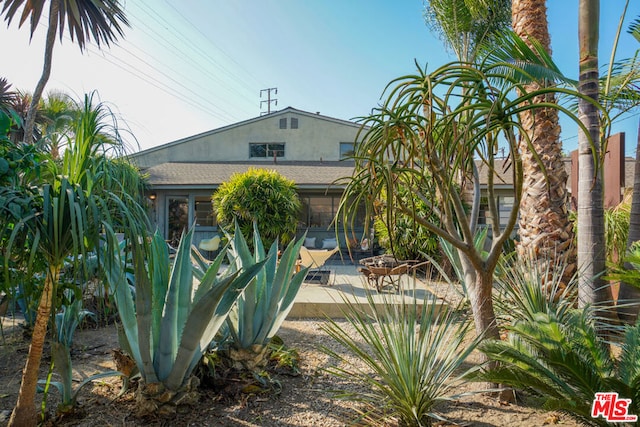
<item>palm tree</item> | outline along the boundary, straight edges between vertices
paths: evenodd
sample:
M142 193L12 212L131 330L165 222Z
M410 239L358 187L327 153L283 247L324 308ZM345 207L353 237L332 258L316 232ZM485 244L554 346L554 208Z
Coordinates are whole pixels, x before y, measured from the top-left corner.
M72 99L66 94L62 92L50 92L40 104L39 109L43 119L41 135L47 135L44 140L47 145L46 149L54 160L59 158L60 150L65 133L68 132L70 127L77 112L77 109Z
M49 0L49 17L45 45L44 61L42 74L34 91L25 123L25 138L30 138L33 132L36 110L51 72L52 60L56 34L59 29L59 35L62 40L66 26L72 41L76 41L82 52L88 41L92 40L100 47L101 43L108 45L118 37L123 35L123 30L121 24L129 25L119 0ZM42 13L47 2L43 0L26 1L22 0L4 0L2 12L9 26L13 19L17 17L20 10L18 27L22 26L28 18L30 22L30 33L33 35L39 23Z
M556 264L556 260L564 260L568 266L565 270L565 284L575 272L575 249L572 244L573 240L573 224L569 221L568 198L566 187L567 176L562 157L562 146L559 140L560 128L557 109L552 108L522 112L522 121L527 136L521 140L520 147L523 159L524 171L524 189L521 202L518 233L520 238L518 249L519 256L530 257L544 263ZM551 54L550 40L547 21L545 0L512 0L512 25L515 32L530 45L533 38L543 46L546 51ZM529 101L533 103L556 103L555 97L551 92ZM530 92L546 85L545 81L536 81L525 85L526 91Z
M105 121L108 115L103 103L93 104L93 96L87 96L79 117L74 125L61 163L49 162L52 168L52 181L45 184L37 195L30 197L19 194L17 190L3 189L7 197L0 198L8 203L0 205L4 218L12 218L15 222L14 235L27 234L31 235L31 251L41 253L47 262L46 278L39 305L30 348L22 379L19 397L8 425L31 426L36 424L37 414L34 400L36 391L37 378L44 342L60 271L68 258L76 260L96 246L100 231L106 228L125 227L134 235L142 235L142 230L149 225L144 210L127 191L122 191L121 185L109 180L111 159L106 154L110 147L121 146L122 142ZM9 203L17 197L21 197L29 208L16 216Z
M11 85L6 78L0 78L0 111L7 112L12 109L15 102L17 96L16 92L12 90Z
M604 215L602 177L602 168L598 166L598 161L601 157L600 148L600 117L597 103L599 95L598 45L599 31L599 0L579 0L579 36L580 46L579 91L584 97L579 99L579 116L588 133L579 131L579 156L578 227L577 231L578 245L578 266L580 270L578 290L579 305L583 306L603 303L611 300L610 288L604 286L603 280L599 277L605 268Z
M627 245L628 249L635 242L640 240L640 125L639 123L638 131L635 168L634 175L633 191L631 207L629 230ZM638 316L638 310L637 306L632 308L627 305L631 302L637 305L640 300L640 289L623 282L620 285L620 289L618 297L618 314L621 319L633 324L636 320ZM636 40L640 43L640 18L637 18L629 29L629 33L633 35ZM634 268L630 263L626 263L624 268L631 269ZM640 90L635 90L640 93Z
M489 2L485 0L430 0L425 3L424 17L427 24L433 32L439 34L445 45L453 51L458 59L463 62L474 62L483 43L501 31L508 28L510 15L510 0L494 0Z

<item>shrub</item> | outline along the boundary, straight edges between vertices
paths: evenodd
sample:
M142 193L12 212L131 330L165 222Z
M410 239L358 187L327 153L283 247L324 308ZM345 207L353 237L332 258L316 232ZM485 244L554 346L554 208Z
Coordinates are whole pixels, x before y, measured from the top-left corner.
M283 244L288 243L295 234L301 205L294 182L284 177L275 171L250 168L247 172L239 174L233 174L228 182L222 183L212 197L213 207L218 222L225 231L231 234L237 220L243 235L250 236L253 230L253 223L256 222L260 234L264 240L264 244L268 247L277 239Z
M391 214L385 207L374 220L374 228L379 245L399 259L414 260L424 259L425 255L438 259L438 237L415 221L412 217L398 213ZM399 195L407 205L412 205L415 209L415 215L430 218L430 222L440 222L425 201L413 196L408 190L402 190Z

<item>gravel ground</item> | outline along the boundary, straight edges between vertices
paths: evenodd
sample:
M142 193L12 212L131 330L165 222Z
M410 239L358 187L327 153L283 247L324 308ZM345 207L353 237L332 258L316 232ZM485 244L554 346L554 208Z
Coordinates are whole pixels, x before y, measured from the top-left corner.
M228 390L203 390L199 404L170 421L157 419L140 419L135 417L135 394L132 390L119 397L121 379L107 378L87 387L80 393L78 414L72 418L50 421L48 425L89 426L148 426L325 426L366 425L356 421L360 412L367 409L363 404L340 400L333 397L330 390L343 389L366 393L362 385L337 378L324 370L337 362L318 349L322 345L344 354L344 349L337 345L321 328L326 321L319 319L286 321L278 334L288 346L297 350L300 356L300 375L292 376L285 373L274 373L273 377L282 387L280 394L246 394ZM566 416L542 411L533 397L525 396L516 404L505 404L483 394L472 394L459 401L451 402L439 408L439 412L450 420L437 425L488 426L538 426L547 424L578 425ZM21 327L9 322L4 326L4 339L0 345L0 425L6 424L6 417L15 403L21 374L28 348L28 341L24 339ZM77 379L115 367L111 350L118 347L115 326L81 330L76 333L72 357ZM444 285L434 285L432 291L454 304L459 297ZM470 392L478 388L477 384L464 384L456 393ZM56 408L57 392L53 391L49 397L48 408ZM45 378L49 360L45 353L41 377ZM349 365L366 369L357 360L347 356ZM392 418L378 424L394 426L398 423ZM468 362L473 364L478 356L473 354ZM349 327L344 321L339 321L340 326ZM227 387L233 387L233 379Z

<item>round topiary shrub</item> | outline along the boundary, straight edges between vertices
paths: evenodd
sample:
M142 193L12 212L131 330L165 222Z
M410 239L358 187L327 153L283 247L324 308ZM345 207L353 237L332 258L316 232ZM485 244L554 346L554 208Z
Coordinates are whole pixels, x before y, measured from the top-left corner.
M258 230L267 249L277 238L281 244L285 244L295 236L301 204L296 189L295 183L273 170L251 168L246 172L233 174L229 181L222 183L212 197L214 211L220 226L229 233L233 233L236 219L245 237L253 234L253 221L257 223Z

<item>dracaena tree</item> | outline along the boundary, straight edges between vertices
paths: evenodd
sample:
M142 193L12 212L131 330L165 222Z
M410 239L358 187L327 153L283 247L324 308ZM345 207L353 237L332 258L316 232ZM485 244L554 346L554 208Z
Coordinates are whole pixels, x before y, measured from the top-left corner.
M3 248L5 254L13 253L18 245L29 252L41 256L46 264L45 274L46 278L41 293L27 361L23 373L19 395L9 422L11 426L31 426L37 424L37 412L35 402L37 380L44 342L59 283L60 272L68 258L74 261L74 270L83 268L79 260L97 245L100 232L105 229L124 228L133 235L141 235L148 226L146 212L137 201L135 195L139 188L124 188L121 181L113 180L111 172L118 170L119 166L113 167L108 150L122 147L123 141L118 138L117 130L105 122L109 116L104 104L94 102L92 96L87 96L67 142L67 148L61 162L47 162L51 173L43 173L41 184L34 193L20 187L0 187L0 231L8 243Z
M555 92L577 95L574 90L557 88L543 88L528 92L522 83L531 78L531 64L553 71L555 67L543 49L532 50L519 38L512 35L494 49L517 51L528 59L519 66L512 62L495 60L501 55L488 55L476 65L464 62L450 63L429 73L421 69L417 73L394 80L387 87L388 93L382 106L364 120L362 143L356 145L354 175L348 180L340 208L344 223L348 224L357 212L355 208L361 201L371 211L378 196L384 192L391 212L411 216L422 226L447 241L463 255L463 270L477 332L487 337L497 337L498 333L492 299L493 274L504 245L516 223L523 182L523 164L518 147L521 138L527 139L527 134L520 120L520 112L543 108L555 108L566 113L577 122L577 118L564 108L554 103L533 103L534 96ZM476 224L472 216L476 208L466 209L455 183L460 170L471 170L474 161L487 171L487 201L490 214L491 246L487 252L475 248ZM505 224L500 224L495 189L495 155L501 140L509 147L509 173L514 184L515 201ZM412 210L411 202L395 196L399 187L408 189L414 198L427 202L439 221L439 225Z

